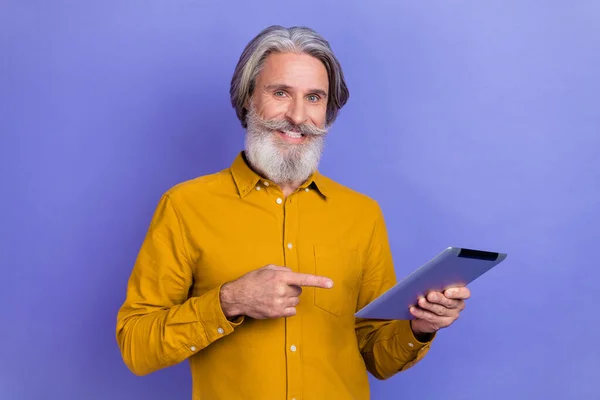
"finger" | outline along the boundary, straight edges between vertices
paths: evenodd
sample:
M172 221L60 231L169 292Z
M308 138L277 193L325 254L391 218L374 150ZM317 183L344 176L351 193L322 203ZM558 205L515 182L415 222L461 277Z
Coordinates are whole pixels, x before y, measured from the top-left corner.
M437 315L430 311L417 307L412 306L409 311L412 315L419 319L427 321L439 327L444 327L449 325L452 321L452 319L448 317L444 317Z
M322 288L330 288L334 285L331 279L325 277L308 274L290 272L288 275L286 281L287 284L299 286L308 286Z
M296 308L294 307L286 307L284 311L284 317L290 317L296 315Z
M290 268L281 266L273 265L268 265L263 268L264 269L280 271L284 271L291 272L292 270Z
M469 289L468 288L463 286L464 287L455 287L447 289L444 293L445 296L450 299L454 299L465 300L469 298L471 294Z
M300 302L300 301L299 297L289 297L286 302L288 307L296 307Z
M290 297L297 297L301 295L302 293L302 287L295 285L287 285L287 289L286 294Z
M445 296L439 292L429 292L426 297L427 301L431 303L439 304L449 309L456 309L460 308L461 304L460 300L451 299Z
M456 313L456 311L448 308L442 305L429 302L426 298L421 298L418 302L419 307L425 310L427 310L439 316L450 316Z

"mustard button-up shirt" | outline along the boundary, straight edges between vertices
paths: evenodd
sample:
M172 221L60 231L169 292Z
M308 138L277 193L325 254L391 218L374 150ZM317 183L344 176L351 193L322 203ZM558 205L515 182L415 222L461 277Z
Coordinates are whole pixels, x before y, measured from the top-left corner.
M143 375L188 360L191 368L194 400L216 399L275 400L281 399L336 400L369 398L368 371L380 380L412 366L426 354L431 342L421 343L413 334L408 321L380 321L354 318L354 313L395 284L396 280L384 219L376 201L343 186L317 172L292 194L286 198L276 184L260 177L247 165L242 151L228 169L178 184L166 192L160 200L132 271L124 303L118 313L116 334L124 362L134 374ZM285 266L297 272L327 276L335 282L332 289L304 287L295 317L258 320L243 316L230 320L225 317L220 305L220 289L223 284L268 264Z

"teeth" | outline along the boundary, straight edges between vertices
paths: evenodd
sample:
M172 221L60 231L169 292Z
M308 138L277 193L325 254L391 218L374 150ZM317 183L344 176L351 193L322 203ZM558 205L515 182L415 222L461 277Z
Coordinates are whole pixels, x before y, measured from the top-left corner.
M284 132L285 135L292 138L300 138L302 137L301 133L291 132Z

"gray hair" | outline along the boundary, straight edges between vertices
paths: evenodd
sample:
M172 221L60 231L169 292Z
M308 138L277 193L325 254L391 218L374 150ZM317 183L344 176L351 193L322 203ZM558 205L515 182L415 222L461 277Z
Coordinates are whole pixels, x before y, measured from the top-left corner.
M243 127L247 128L247 110L245 105L255 89L255 82L266 58L270 54L276 52L300 52L313 56L322 62L327 70L329 81L329 89L326 116L326 125L330 126L335 120L339 111L345 104L349 97L349 91L346 85L341 66L327 41L315 31L306 27L297 27L285 28L281 26L275 25L265 29L249 42L241 55L234 71L230 87L231 104L235 108L237 116Z

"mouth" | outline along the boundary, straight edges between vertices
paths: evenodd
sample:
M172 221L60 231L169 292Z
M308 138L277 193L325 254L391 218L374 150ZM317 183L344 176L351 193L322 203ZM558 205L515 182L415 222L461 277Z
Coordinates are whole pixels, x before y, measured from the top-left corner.
M304 141L306 136L298 132L284 131L286 132L280 131L276 131L280 137L284 139L286 141L292 143L300 143Z

